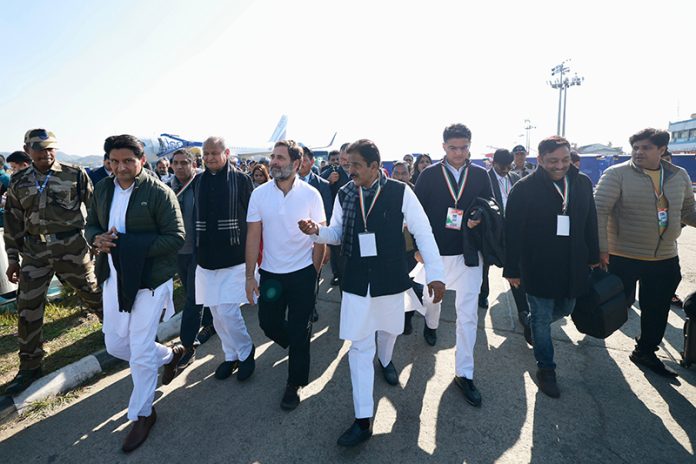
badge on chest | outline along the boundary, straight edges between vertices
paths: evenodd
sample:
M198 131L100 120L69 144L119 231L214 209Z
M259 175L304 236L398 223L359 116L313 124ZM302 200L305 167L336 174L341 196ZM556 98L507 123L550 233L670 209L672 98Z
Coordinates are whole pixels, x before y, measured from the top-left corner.
M360 253L361 257L372 257L377 256L376 236L375 233L369 232L366 232L358 234L359 241Z
M461 230L462 225L464 216L464 211L460 209L449 207L447 211L446 221L445 226L448 229L457 230Z

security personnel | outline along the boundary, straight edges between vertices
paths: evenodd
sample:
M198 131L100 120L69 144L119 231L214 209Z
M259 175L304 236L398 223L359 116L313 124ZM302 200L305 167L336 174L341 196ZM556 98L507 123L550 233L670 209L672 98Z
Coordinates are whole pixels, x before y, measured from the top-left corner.
M92 185L85 171L80 167L58 162L55 157L58 144L54 134L44 129L32 129L25 135L25 145L32 160L31 166L13 176L7 193L4 238L9 263L6 273L9 280L19 284L17 302L20 368L18 373L5 390L6 395L15 395L26 389L31 383L42 375L41 365L44 354L42 347L42 330L47 291L54 273L75 289L84 303L101 318L102 308L102 293L97 284L89 248L83 234L85 224L86 206L92 195Z

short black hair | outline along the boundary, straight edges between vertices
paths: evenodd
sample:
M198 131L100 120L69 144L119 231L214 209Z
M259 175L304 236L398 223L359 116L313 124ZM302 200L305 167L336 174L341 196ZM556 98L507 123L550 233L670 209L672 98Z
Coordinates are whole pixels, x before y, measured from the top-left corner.
M32 160L30 156L26 152L19 150L21 151L16 151L12 153L8 156L6 160L9 164L11 162L14 163L27 163L31 164Z
M570 151L571 161L573 163L581 161L581 159L577 151L576 150L572 150Z
M299 160L301 160L303 152L303 148L299 144L293 140L281 140L275 143L274 148L279 146L286 147L292 162Z
M105 141L104 147L105 153L110 154L111 151L115 149L130 149L137 158L142 159L144 155L144 147L141 141L137 137L126 134L108 137Z
M314 154L310 148L305 146L304 148L303 146L304 155L311 159L312 160L314 160Z
M465 138L471 140L472 133L469 128L463 124L457 123L448 126L444 129L443 134L443 141L446 142L451 139L456 138Z
M177 155L184 155L188 161L192 163L193 165L195 162L195 158L194 154L190 151L183 148L180 148L175 151L171 154L170 162L174 160L172 159Z
M649 139L652 143L658 147L668 146L670 140L670 136L669 132L653 128L646 128L632 135L629 139L631 147L637 141Z
M369 167L375 161L379 166L381 162L381 158L379 150L375 144L375 143L368 139L361 139L351 144L350 144L346 151L349 153L356 153L360 155L366 162Z
M497 163L504 166L507 165L512 164L514 160L514 156L510 152L509 150L505 149L497 149L494 153L492 161L493 163Z
M538 150L539 156L543 157L547 154L552 152L561 147L566 146L570 151L570 144L567 139L557 135L545 138L541 141L538 146Z
M346 151L347 149L351 144L350 142L346 142L341 145L340 149L341 153L342 151Z
M331 158L332 156L336 156L340 155L340 151L338 150L333 150L328 153L328 158Z

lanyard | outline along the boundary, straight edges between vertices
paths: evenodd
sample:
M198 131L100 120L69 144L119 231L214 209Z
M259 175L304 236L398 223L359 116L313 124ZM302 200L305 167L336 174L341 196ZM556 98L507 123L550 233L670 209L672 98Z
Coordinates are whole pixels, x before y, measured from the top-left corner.
M367 233L367 219L373 208L381 192L381 183L379 183L376 191L375 196L369 208L366 213L364 200L363 187L359 188L359 197L361 212L363 220L365 230Z
M443 174L445 178L448 189L454 201L454 207L456 208L465 188L468 178L468 165L464 172L464 177L460 187L457 193L455 194L456 185L452 183L451 179L447 174L444 162L441 166Z
M184 193L184 192L196 177L196 173L194 171L192 178L184 184L176 194L176 196L177 198Z
M559 186L553 181L553 186L562 198L562 213L565 215L567 211L569 195L569 190L568 177L564 175L564 188L562 192Z
M664 171L661 165L660 167L659 186L659 190L654 191L655 195L655 196L658 201L662 198L664 194L663 190L664 180Z
M38 181L36 178L36 174L34 173L35 180L36 186L40 194L44 191L51 176L52 172L50 170L42 184L40 186Z

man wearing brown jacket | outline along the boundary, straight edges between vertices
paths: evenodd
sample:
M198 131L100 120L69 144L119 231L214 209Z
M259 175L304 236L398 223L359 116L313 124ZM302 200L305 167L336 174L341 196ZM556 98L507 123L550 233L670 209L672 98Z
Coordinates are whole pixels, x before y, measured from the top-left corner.
M603 265L622 279L628 306L634 302L636 282L640 283L639 297L641 312L641 333L630 359L635 363L666 377L676 377L676 373L661 362L655 354L665 332L671 299L681 279L676 240L681 232L681 223L696 227L696 212L691 180L685 170L660 159L667 148L670 137L668 132L655 129L645 129L631 136L632 155L630 160L607 169L599 181L595 193L599 232L600 256Z

